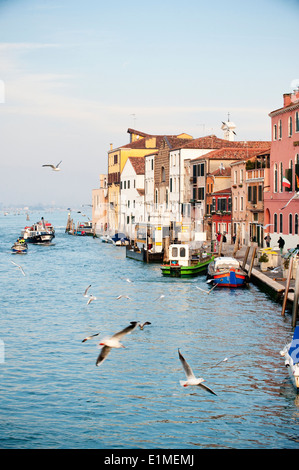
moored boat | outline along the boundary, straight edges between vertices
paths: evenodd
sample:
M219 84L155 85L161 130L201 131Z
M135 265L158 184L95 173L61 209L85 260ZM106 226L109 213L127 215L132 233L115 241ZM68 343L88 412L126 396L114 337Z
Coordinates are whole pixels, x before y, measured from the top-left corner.
M299 391L299 326L297 326L294 331L293 338L291 343L287 344L280 353L282 357L284 357L285 361L285 365L287 368L292 382L297 392Z
M179 277L191 277L206 273L208 265L214 258L214 256L201 250L192 249L189 244L171 244L169 247L169 261L161 266L162 276Z
M25 240L26 239L20 238L12 245L11 249L12 253L19 254L26 254L28 250L28 246Z
M55 230L51 223L44 221L43 216L40 221L36 223L31 226L28 226L23 229L21 233L22 237L24 238L26 242L36 244L49 244L55 236Z
M218 285L220 287L243 287L247 285L248 281L248 276L246 272L242 269L238 260L232 257L217 257L208 265L207 278L213 280L213 283Z

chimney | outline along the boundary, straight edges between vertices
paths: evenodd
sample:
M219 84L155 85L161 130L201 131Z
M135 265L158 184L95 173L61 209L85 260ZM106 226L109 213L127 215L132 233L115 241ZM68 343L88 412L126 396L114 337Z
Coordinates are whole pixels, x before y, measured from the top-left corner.
M285 93L287 94L283 94L283 106L286 107L290 105L292 101L291 98L292 94L290 93Z
M110 150L113 150L113 145L114 144L110 143Z

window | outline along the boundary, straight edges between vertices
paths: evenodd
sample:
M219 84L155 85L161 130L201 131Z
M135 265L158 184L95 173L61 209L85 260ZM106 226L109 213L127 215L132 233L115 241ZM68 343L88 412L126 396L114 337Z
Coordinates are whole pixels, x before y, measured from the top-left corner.
M154 159L151 159L151 170L153 170L154 163Z
M176 247L172 247L172 257L177 257L178 255L178 248Z
M297 235L298 235L298 214L295 214L294 229L294 234Z
M291 214L289 214L289 234L292 234L293 230L293 215Z
M130 189L130 181L129 179L127 183L129 184L127 184L127 188Z
M280 214L280 233L283 233L283 216L284 215Z
M171 193L173 189L172 188L172 178L170 178L170 191Z
M227 209L227 199L225 198L218 198L217 203L217 210L220 211L226 211Z
M283 138L282 137L282 122L283 121L279 120L279 139Z
M237 171L234 171L234 184L237 184Z
M186 249L183 247L181 247L180 250L180 257L182 258L186 256Z
M298 110L295 114L295 132L299 132L299 113Z
M165 169L163 165L161 168L161 182L165 182L166 181L165 178Z
M290 138L292 135L292 116L290 116L288 120L288 134Z
M234 199L234 210L236 211L238 208L238 203L237 205L238 199L236 196Z
M241 195L240 202L240 210L243 211L243 198Z
M273 128L273 140L277 140L277 125L275 124Z
M204 200L204 189L205 188L202 187L198 188L198 198L196 199L200 200Z
M240 172L240 183L243 183L243 169L241 169Z
M118 154L114 155L114 164L117 164L118 162L118 155L116 155Z
M283 165L281 161L280 166L280 192L283 192L283 184L282 186L283 180Z
M277 165L275 162L274 169L274 192L278 192L278 178Z
M216 211L216 198L214 197L213 196L212 201L211 211L214 212Z
M232 201L230 196L228 199L228 211L231 212L232 208Z
M126 189L126 181L122 182L124 183L124 189Z
M275 212L274 217L274 233L277 233L277 215Z
M263 201L263 187L264 186L260 185L258 187L258 201L261 201L259 202Z

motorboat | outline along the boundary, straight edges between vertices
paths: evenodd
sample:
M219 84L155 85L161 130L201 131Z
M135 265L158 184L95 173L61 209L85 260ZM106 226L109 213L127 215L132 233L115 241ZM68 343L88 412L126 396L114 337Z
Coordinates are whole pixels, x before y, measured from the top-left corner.
M238 260L232 257L216 257L208 266L207 274L207 278L212 281L220 287L242 287L247 285L248 281L248 276L246 271L242 269Z
M26 254L28 250L28 246L25 240L26 239L20 238L12 245L11 249L12 253L19 254Z
M169 247L169 261L161 266L162 276L179 277L193 277L203 273L204 275L207 271L208 265L214 259L213 255L202 250L192 249L189 244L171 244Z
M112 236L112 241L114 245L119 246L124 246L129 245L130 241L126 236L124 233L122 233L118 232L117 234L116 232L114 236Z
M27 226L22 230L21 235L25 240L26 242L36 244L49 244L55 236L55 230L52 224L44 220L43 216L40 221L35 223L31 226Z
M292 341L283 348L280 352L281 356L285 358L285 365L287 368L292 382L297 392L299 391L299 326L296 326L294 332Z

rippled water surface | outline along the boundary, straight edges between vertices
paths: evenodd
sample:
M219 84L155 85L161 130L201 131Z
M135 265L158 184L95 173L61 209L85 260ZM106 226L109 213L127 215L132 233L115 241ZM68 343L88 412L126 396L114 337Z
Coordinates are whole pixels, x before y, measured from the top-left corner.
M29 246L28 255L11 255L10 247L27 223L24 215L0 215L0 234L1 322L0 345L2 352L0 367L0 447L25 449L52 448L143 449L266 448L299 448L299 401L284 367L279 351L292 336L291 316L281 317L281 307L252 285L246 290L215 290L209 296L197 289L196 285L208 290L204 276L189 280L163 278L158 265L148 265L126 258L124 248L111 246L91 237L75 237L65 234L67 212L39 213L31 214L31 224L43 216L56 226L56 236L52 246ZM100 338L117 332L135 320L152 322L143 330L137 329L122 339L125 348L114 349L99 367L95 366ZM178 347L197 375L206 379L206 384L216 392L216 397L197 387L181 387L179 380L186 379L178 357ZM90 292L98 298L88 305L82 294L90 283ZM83 337L99 332L99 336L82 343ZM12 263L12 259L24 268L26 277ZM132 300L115 298L122 294L130 296ZM210 368L225 357L229 360ZM163 293L164 299L156 300Z

